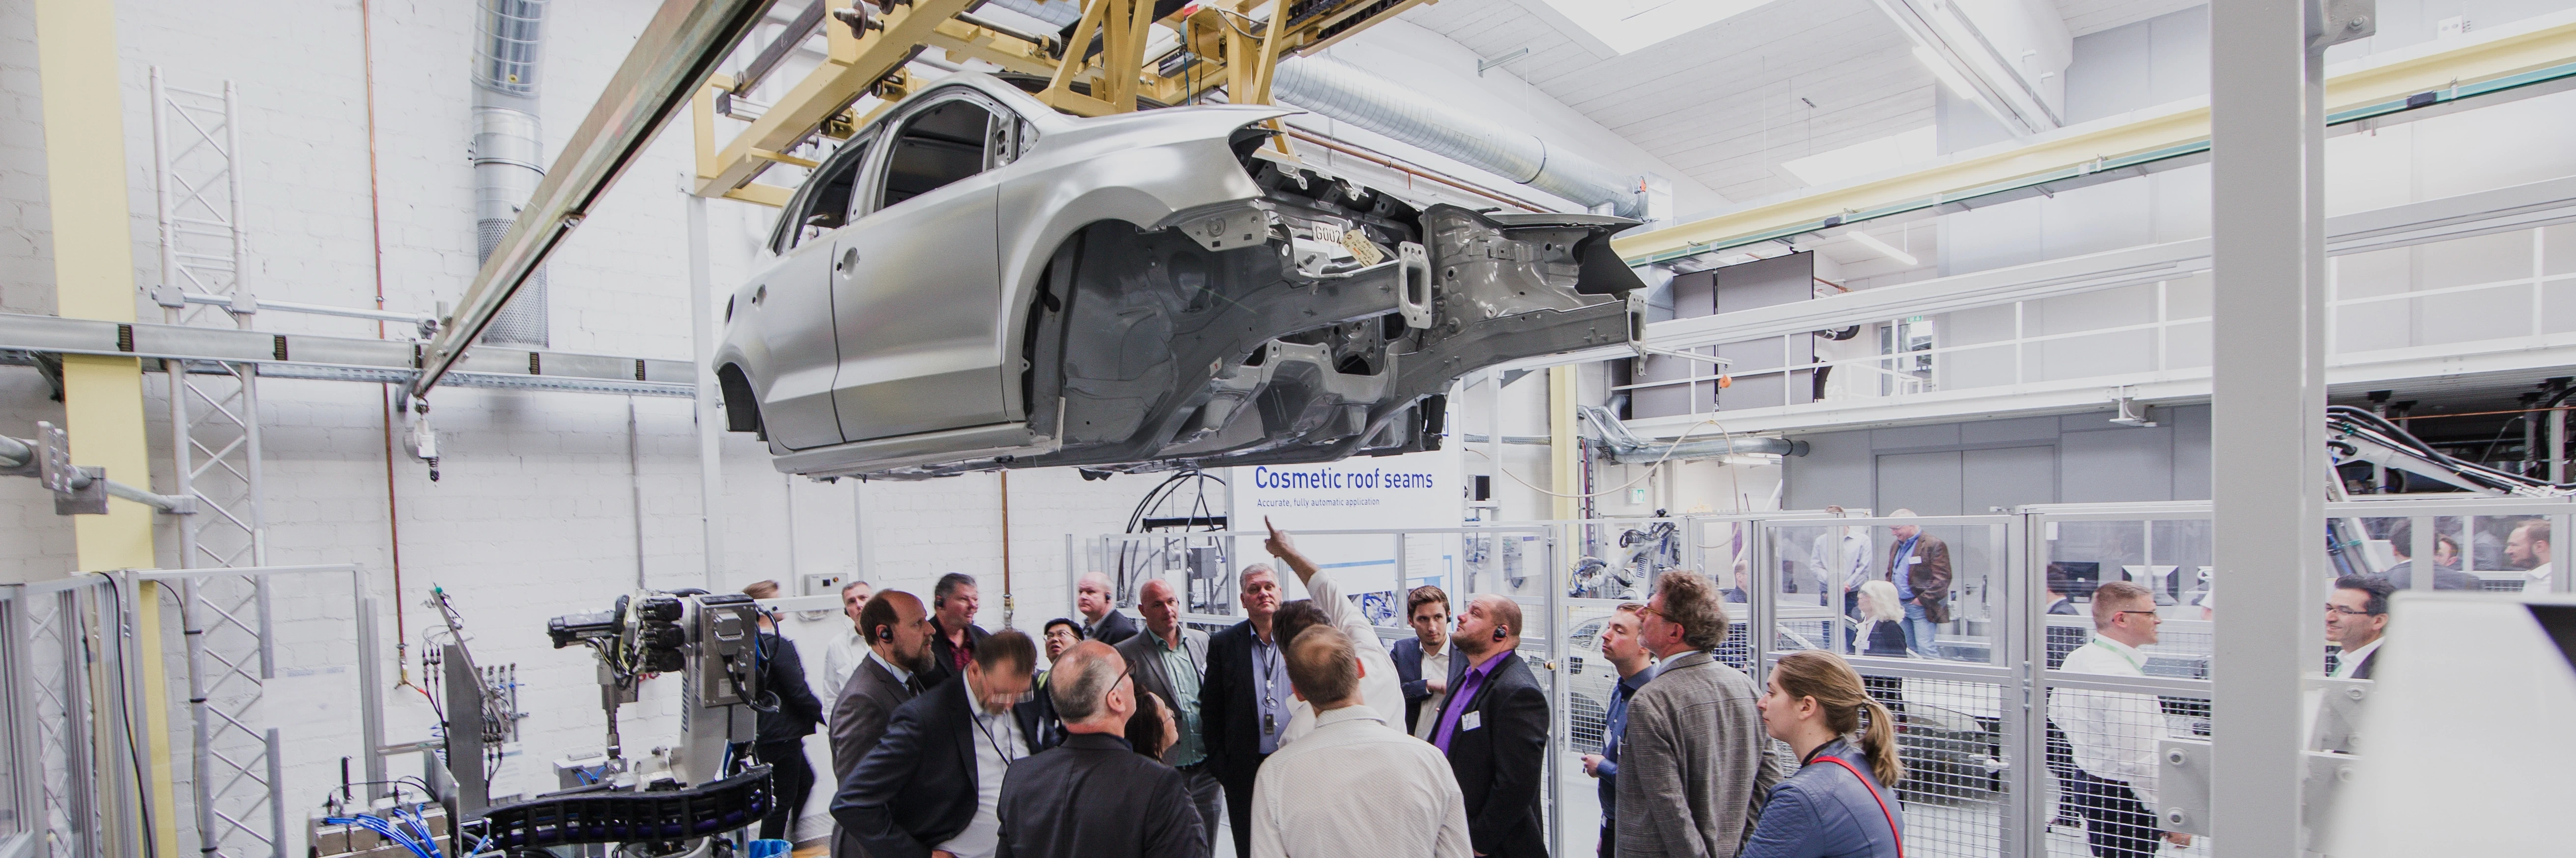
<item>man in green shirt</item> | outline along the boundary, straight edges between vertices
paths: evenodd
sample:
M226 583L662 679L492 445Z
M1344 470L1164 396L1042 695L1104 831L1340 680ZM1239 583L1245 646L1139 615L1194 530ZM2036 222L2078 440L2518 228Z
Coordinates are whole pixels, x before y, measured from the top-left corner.
M1207 659L1208 634L1182 626L1176 589L1162 579L1147 580L1139 590L1137 607L1145 622L1145 631L1117 644L1116 649L1126 659L1140 697L1139 711L1150 708L1141 697L1149 693L1160 697L1173 712L1178 740L1164 753L1163 762L1183 772L1208 842L1202 848L1210 851L1223 816L1223 791L1209 764L1202 734L1200 692Z

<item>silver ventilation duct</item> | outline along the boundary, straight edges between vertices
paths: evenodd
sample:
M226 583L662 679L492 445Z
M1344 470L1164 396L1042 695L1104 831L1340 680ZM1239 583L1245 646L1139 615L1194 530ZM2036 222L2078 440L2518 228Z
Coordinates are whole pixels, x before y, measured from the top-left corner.
M1306 56L1281 62L1274 73L1273 94L1276 99L1364 128L1598 210L1605 204L1613 215L1643 218L1646 199L1634 178L1572 153L1551 150L1542 139L1439 103L1328 57Z
M474 74L474 132L471 151L475 173L478 263L487 260L539 183L545 171L536 101L541 49L541 31L547 0L481 0ZM546 270L538 268L493 319L482 336L486 341L545 346L548 342Z
M1804 456L1810 451L1808 442L1777 438L1747 436L1691 437L1670 442L1644 440L1636 435L1607 408L1596 406L1579 406L1578 416L1594 425L1607 458L1619 464L1648 464L1665 461L1686 461L1721 457L1734 454L1759 454L1783 456Z

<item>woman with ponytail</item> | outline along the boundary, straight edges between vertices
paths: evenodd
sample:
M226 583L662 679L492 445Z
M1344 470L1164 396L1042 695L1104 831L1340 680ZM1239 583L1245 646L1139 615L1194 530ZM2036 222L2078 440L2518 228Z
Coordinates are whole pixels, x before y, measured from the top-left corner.
M1885 789L1905 776L1896 745L1892 714L1866 692L1861 678L1839 655L1823 650L1804 650L1784 656L1771 670L1767 693L1757 702L1768 734L1793 748L1803 767L1772 789L1742 858L1902 858L1900 805Z

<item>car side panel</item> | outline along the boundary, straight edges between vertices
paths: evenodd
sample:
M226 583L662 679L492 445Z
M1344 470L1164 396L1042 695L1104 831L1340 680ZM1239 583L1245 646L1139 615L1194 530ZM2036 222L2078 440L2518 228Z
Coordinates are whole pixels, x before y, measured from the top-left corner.
M1002 169L1000 251L998 318L989 347L1005 370L997 380L1000 394L1009 403L1003 419L1025 419L1028 405L1018 401L1022 393L1017 370L1030 307L1037 284L1055 250L1080 229L1095 222L1118 221L1145 227L1160 225L1176 213L1259 198L1260 193L1227 146L1228 134L1262 114L1236 110L1161 127L1138 127L1100 134L1066 133L1042 142L1039 150Z
M855 266L835 280L836 299L830 319L841 344L836 401L842 436L855 441L1001 422L1005 407L998 389L1001 355L992 345L998 310L996 239L999 195L997 173L989 170L873 213L843 231L839 247L845 261L855 254Z

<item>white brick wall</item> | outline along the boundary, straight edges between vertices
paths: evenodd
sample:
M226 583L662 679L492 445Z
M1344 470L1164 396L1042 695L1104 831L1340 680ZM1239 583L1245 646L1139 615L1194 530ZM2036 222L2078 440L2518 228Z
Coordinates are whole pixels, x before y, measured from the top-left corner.
M419 646L437 616L423 601L433 584L452 594L480 662L520 666L524 740L501 772L496 793L549 789L548 760L603 741L592 661L585 650L553 651L542 631L549 616L604 609L641 578L651 587L705 586L696 446L687 402L635 398L632 472L626 397L449 389L433 396L444 455L442 482L396 451L388 506L383 391L365 384L267 379L264 383L270 561L278 564L360 562L390 613L395 602L393 528L400 527L401 626L385 616L386 635L411 643L408 667L387 664L387 678L419 680ZM252 256L244 282L260 297L351 306L372 305L379 270L373 216L381 214L381 273L387 306L421 311L458 297L474 272L468 67L475 3L374 3L376 184L371 201L361 25L357 3L215 4L128 0L119 4L123 107L137 285L156 283L147 67L160 65L172 86L209 90L235 80L243 107L241 138ZM1003 625L1005 541L1019 628L1069 613L1064 538L1117 531L1156 475L1087 482L1068 470L1025 471L1010 476L1010 532L1002 531L1000 477L986 473L919 482L817 483L778 475L748 436L724 439L722 588L773 577L794 590L799 572L857 572L878 587L925 594L938 575L959 570L981 578L983 625ZM692 145L686 133L665 133L550 264L554 348L664 359L691 355L681 175ZM0 9L0 169L0 312L47 313L55 306L32 12L14 3ZM623 57L656 1L609 0L551 6L541 104L548 144L559 148ZM61 576L74 568L71 528L29 480L0 480L0 582ZM272 702L291 731L288 802L305 808L336 780L336 757L353 752L349 712ZM346 588L300 584L282 592L289 667L326 668L349 661ZM719 295L750 268L775 212L719 200L709 205ZM35 372L0 368L0 430L21 435L62 413ZM676 680L656 679L620 717L630 754L674 739ZM427 738L433 720L424 696L409 688L386 688L391 741ZM272 314L257 321L261 329L365 337L376 327L354 320ZM1511 389L1509 434L1543 434L1544 378ZM158 485L168 486L162 377L146 376ZM818 667L823 643L846 625L834 617L786 622ZM1512 471L1545 484L1544 448L1506 447ZM1512 517L1545 516L1544 497L1506 490ZM292 688L354 689L353 672L296 681ZM819 834L829 793L817 791L804 833ZM1461 424L1481 427L1487 412L1473 405ZM137 298L143 319L159 320L159 309ZM178 560L164 525L163 562ZM402 758L393 772L417 772L417 760ZM826 773L823 741L808 743Z

